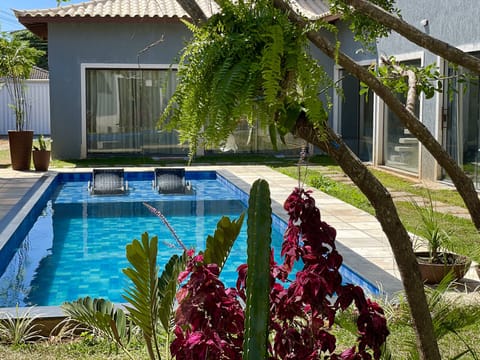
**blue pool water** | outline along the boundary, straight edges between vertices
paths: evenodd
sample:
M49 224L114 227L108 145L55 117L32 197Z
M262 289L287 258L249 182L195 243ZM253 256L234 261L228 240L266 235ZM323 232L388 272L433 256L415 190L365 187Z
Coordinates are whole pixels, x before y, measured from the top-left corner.
M128 266L124 247L134 239L140 239L143 232L159 238L158 263L161 269L172 255L181 253L165 225L142 204L146 202L160 210L166 217L186 246L198 250L204 250L206 237L213 234L217 223L223 215L236 219L244 210L249 196L213 171L194 171L185 173L187 178L192 184L196 193L189 195L160 195L152 189L153 172L126 172L130 192L125 195L103 196L91 196L86 185L92 173L59 174L46 193L41 213L33 224L28 225L28 235L15 240L16 251L0 251L0 300L0 307L29 306L54 306L86 296L106 298L114 302L124 302L122 295L129 284L121 269ZM246 218L243 227L222 273L222 278L228 286L234 286L237 276L236 270L239 265L246 262ZM285 223L275 216L273 216L272 242L278 262ZM343 265L341 271L344 281L358 284L371 293L378 293L378 289Z
M123 302L124 288L129 285L121 270L128 266L125 254L125 246L135 238L140 239L142 233L148 232L150 236L159 236L158 263L161 269L173 254L180 254L181 250L176 245L171 234L164 224L144 206L142 202L147 202L162 212L188 248L204 250L206 237L213 234L217 223L224 215L236 220L245 209L245 205L238 193L221 183L214 173L189 174L195 193L191 195L162 195L154 192L149 177L129 180L129 194L110 196L93 196L88 193L86 180L74 181L62 180L8 266L0 280L0 307L37 305L42 306L59 305L65 301L71 301L83 296L102 297L115 302ZM246 261L246 221L222 274L223 280L230 286L234 286L236 279L236 268ZM280 229L273 229L272 241L278 249L282 240Z

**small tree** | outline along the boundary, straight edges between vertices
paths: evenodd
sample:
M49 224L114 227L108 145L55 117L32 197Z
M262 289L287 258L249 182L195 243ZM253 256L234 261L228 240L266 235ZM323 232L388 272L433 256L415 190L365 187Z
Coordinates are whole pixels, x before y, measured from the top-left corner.
M44 52L31 47L27 41L20 40L6 33L2 33L0 37L0 86L5 85L10 96L13 102L10 106L15 113L16 126L15 127L17 131L21 131L25 130L27 120L28 106L25 90L25 81L30 75L31 71L37 60Z

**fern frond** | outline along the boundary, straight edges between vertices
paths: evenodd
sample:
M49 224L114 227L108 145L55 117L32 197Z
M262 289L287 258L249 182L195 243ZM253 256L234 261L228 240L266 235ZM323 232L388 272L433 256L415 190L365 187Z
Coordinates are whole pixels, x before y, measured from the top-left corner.
M215 145L224 140L235 130L240 119L248 119L250 124L257 123L263 128L279 129L282 137L293 126L281 122L286 118L278 115L285 112L287 107L293 104L304 106L309 116L319 127L326 118L326 112L323 103L319 98L319 89L324 87L327 76L308 52L308 42L305 32L292 25L286 14L273 7L270 0L247 0L236 2L220 0L221 13L216 14L200 27L189 25L193 38L184 49L180 58L178 74L179 83L175 92L162 116L161 121L168 122L169 128L180 130L180 141L190 145L190 154L194 154L196 145L201 141L205 144Z

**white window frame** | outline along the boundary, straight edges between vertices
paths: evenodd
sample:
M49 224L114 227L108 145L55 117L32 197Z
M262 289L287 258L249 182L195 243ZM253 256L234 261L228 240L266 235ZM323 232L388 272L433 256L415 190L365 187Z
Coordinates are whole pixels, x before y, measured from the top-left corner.
M178 70L178 64L150 64L128 63L80 63L81 75L81 150L80 155L82 159L87 158L87 137L86 114L86 71L89 69L121 69L144 70L169 70L171 69Z
M378 139L377 158L378 159L375 165L381 165L398 172L403 172L403 170L386 166L385 164L384 143L384 130L386 105L380 97L378 100L378 120L377 133L373 135ZM402 62L416 60L420 60L420 65L422 68L425 64L425 52L422 51L392 55L398 62ZM422 165L422 147L419 143L418 160L418 171L417 176L421 179ZM419 121L422 122L423 116L423 104L424 96L422 95L419 99ZM381 58L379 55L378 61L379 65L381 62ZM410 176L413 173L407 172Z

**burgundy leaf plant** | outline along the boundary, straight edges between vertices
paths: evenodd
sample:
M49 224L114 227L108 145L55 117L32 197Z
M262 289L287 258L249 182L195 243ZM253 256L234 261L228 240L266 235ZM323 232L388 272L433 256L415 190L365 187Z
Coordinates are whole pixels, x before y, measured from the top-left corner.
M296 188L285 202L284 207L290 218L285 232L281 254L284 260L282 265L275 263L272 250L271 261L270 323L269 359L329 359L336 360L379 359L383 345L389 333L382 308L376 303L366 298L362 288L349 284L344 285L339 270L343 260L335 247L336 230L322 220L310 191L306 191L302 188ZM236 288L226 288L218 278L220 270L216 264L205 264L201 255L190 258L186 271L181 274L180 281L190 278L177 294L179 305L176 312L175 340L171 343L171 352L178 360L197 359L241 359L243 342L245 289L248 270L246 265L240 265ZM336 352L336 339L331 331L337 312L349 308L352 304L356 307L358 335L357 343L340 353ZM294 276L292 270L299 269Z

